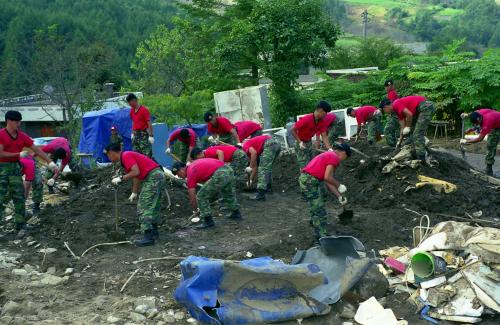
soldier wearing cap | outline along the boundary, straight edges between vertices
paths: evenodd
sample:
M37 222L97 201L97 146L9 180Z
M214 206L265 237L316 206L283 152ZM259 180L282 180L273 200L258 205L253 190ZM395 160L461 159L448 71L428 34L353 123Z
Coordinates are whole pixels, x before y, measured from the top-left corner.
M119 134L117 129L116 126L112 126L110 130L111 130L111 132L109 144L118 145L123 151L123 139L120 134Z

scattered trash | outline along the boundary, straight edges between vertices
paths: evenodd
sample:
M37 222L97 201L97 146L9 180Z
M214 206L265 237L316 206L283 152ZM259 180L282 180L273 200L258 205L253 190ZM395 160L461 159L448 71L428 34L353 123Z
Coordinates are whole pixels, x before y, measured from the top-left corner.
M429 177L422 175L418 175L418 179L422 182L417 183L415 186L417 189L428 185L433 186L434 190L438 192L451 193L457 190L457 186L454 184L441 180Z
M391 309L384 309L382 305L379 303L375 297L371 297L371 298L361 303L360 304L358 309L354 318L356 322L362 325L401 325L402 323L398 321Z
M429 278L434 275L445 273L447 269L447 265L444 259L427 252L419 252L415 253L411 259L411 266L415 275L423 279Z

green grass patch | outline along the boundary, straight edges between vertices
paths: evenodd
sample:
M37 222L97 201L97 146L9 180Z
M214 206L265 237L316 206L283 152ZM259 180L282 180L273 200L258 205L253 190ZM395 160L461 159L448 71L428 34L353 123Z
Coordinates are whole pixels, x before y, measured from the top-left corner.
M464 10L463 9L445 8L444 9L437 12L436 15L437 16L454 16L463 14Z
M354 46L360 44L361 44L361 42L360 38L341 38L336 42L336 46L341 47L347 47Z

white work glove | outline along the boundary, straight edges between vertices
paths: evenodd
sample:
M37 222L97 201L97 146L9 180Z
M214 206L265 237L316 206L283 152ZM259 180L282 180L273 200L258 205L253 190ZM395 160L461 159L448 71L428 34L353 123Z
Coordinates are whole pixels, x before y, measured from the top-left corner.
M338 197L338 199L339 203L343 206L347 204L347 198L343 196L342 196Z
M252 168L251 167L247 167L246 166L245 171L247 174L251 174L252 172Z
M410 133L411 129L410 127L404 127L403 132L402 131L403 135L408 135Z
M153 136L149 136L148 140L151 145L154 144L154 137Z
M333 148L328 149L329 152L333 152L334 151Z
M380 110L376 110L375 112L374 110L373 116L376 116L382 113L381 112Z
M19 154L20 158L25 158L29 156L29 152L25 151L21 151Z
M128 199L131 203L132 202L138 197L138 194L133 192L132 192Z
M464 119L468 117L468 114L466 113L461 113L460 117L462 118L460 119Z
M190 165L192 163L188 161L186 163L186 167Z
M117 185L121 183L122 181L122 177L114 177L111 182L112 184L116 186Z
M341 184L340 184L338 188L339 193L343 194L344 193L347 191L347 187L345 185Z
M300 141L299 145L300 149L304 150L305 148L306 150L306 146L304 142Z
M171 152L171 150L169 146L165 151L166 154L170 154Z
M209 142L214 142L215 140L213 136L209 136L208 139Z
M58 167L52 160L48 165L49 170L52 170L50 171L55 172L58 168Z
M52 178L47 181L47 185L52 187L57 182Z
M131 136L131 140L135 139L134 138L134 134L132 131Z
M242 147L242 143L240 142L241 143L237 143L238 148L239 147Z
M460 144L462 145L467 143L467 140L465 139L460 139Z

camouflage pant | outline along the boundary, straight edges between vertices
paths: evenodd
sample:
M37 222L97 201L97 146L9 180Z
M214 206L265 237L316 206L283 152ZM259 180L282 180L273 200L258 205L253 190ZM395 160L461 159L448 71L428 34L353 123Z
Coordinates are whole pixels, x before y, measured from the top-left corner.
M266 140L264 144L263 151L260 157L260 161L258 171L258 178L257 189L264 190L271 185L272 181L272 171L274 162L279 155L281 149L281 145L275 138L271 138Z
M160 212L162 203L162 199L166 184L165 176L163 172L160 168L153 169L142 183L142 187L138 201L138 212L141 231L144 231L152 229L152 223L158 224L161 220Z
M243 150L239 149L233 153L232 158L231 167L233 170L235 174L236 181L242 185L246 184L247 173L246 175L245 168L248 166L249 162L247 154L243 151Z
M381 118L380 114L374 116L369 120L367 121L367 125L368 141L371 143L376 143L377 141L376 137L380 129L381 122Z
M338 137L345 133L344 128L345 128L345 124L341 122L336 119L330 126L328 129L328 138L331 144L338 140Z
M35 177L32 183L32 197L33 203L41 203L43 200L43 176L42 171L38 165L37 163L35 166Z
M493 165L495 161L496 152L497 146L500 141L500 128L498 128L491 131L488 136L487 143L487 154L485 158L485 162L489 165Z
M151 158L152 156L152 146L149 142L149 135L147 131L143 130L135 130L137 131L133 131L134 137L132 141L133 149L133 151L140 153L147 156Z
M237 145L237 143L235 139L232 134L233 133L229 133L225 134L219 135L219 140L227 144L233 145Z
M384 136L386 140L387 145L394 147L396 146L399 138L400 132L400 127L399 120L396 114L392 113L393 114L388 115L386 125L384 131Z
M407 143L413 143L416 151L417 158L421 159L425 157L426 153L425 140L425 136L429 125L435 112L435 108L433 102L425 101L420 103L417 109L419 113L417 118L413 120L413 123Z
M197 193L198 206L200 210L200 216L203 218L211 216L211 203L220 198L222 199L222 204L231 211L235 211L239 209L239 206L237 202L234 184L235 180L234 173L231 167L226 165L219 168Z
M26 222L25 215L25 202L24 187L22 177L22 170L20 164L17 162L0 162L0 190L1 208L4 209L6 204L12 200L14 205L14 223L22 223Z
M295 150L297 158L297 161L300 169L304 168L312 159L314 157L314 153L312 145L312 142L310 141L304 143L306 147L305 149L301 149L300 146L300 141L296 141L295 144Z
M322 193L324 184L316 178L306 173L301 173L299 177L299 185L304 198L305 198L308 203L312 222L314 229L315 235L317 238L322 237L327 235L326 224L327 226L326 216L327 214L325 208L325 197Z

